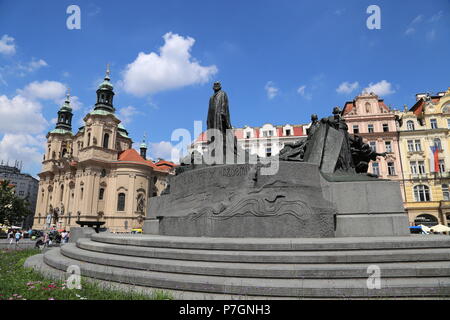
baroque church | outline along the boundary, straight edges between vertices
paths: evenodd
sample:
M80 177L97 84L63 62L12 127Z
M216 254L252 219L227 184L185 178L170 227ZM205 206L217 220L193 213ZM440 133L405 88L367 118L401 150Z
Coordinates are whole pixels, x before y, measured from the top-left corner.
M43 229L50 227L69 230L73 226L78 226L75 221L105 221L104 227L113 232L129 232L134 228L142 228L148 202L154 196L158 196L166 188L168 175L173 174L175 165L171 162L162 160L155 162L146 158L147 145L144 140L140 146L140 153L131 147L133 143L121 121L117 116L113 104L114 93L108 69L105 77L97 91L97 101L93 110L84 117L84 126L80 127L77 133L72 132L72 111L69 94L58 112L56 127L47 134L47 148L43 158L33 229Z

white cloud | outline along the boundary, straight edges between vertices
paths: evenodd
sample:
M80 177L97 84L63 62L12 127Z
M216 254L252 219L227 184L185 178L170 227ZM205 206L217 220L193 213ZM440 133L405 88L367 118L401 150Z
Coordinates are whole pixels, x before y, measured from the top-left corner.
M179 163L181 152L180 150L167 141L160 141L162 142L155 143L151 143L150 145L150 149L151 157L156 160L157 158L161 158L167 160L177 163Z
M124 107L119 109L118 113L120 118L124 124L127 124L131 122L133 116L139 114L139 112L136 108L132 106L127 106L129 107Z
M430 22L434 23L435 22L439 21L442 17L443 16L443 12L442 10L440 11L436 14L434 15L430 18Z
M39 102L29 99L20 95L17 95L11 99L4 95L0 96L0 133L28 133L33 134L42 132L46 128L48 124L41 112L42 107Z
M18 69L23 71L30 72L36 71L42 67L48 66L47 62L42 59L37 60L33 58L30 62L25 65L19 64L17 65Z
M2 37L0 40L0 52L1 54L10 55L14 55L16 51L15 43L14 42L14 38L11 37L5 34Z
M265 86L264 89L266 90L267 96L269 99L273 99L274 97L278 95L279 89L276 87L275 87L273 82L272 81L268 81Z
M132 63L128 64L125 70L122 84L126 92L139 96L145 95L195 84L199 84L207 82L218 70L215 65L207 66L201 66L197 60L191 56L191 50L195 42L193 38L189 37L185 37L169 32L163 36L165 43L159 50L159 54L154 52L146 53L140 52L137 57Z
M297 93L301 95L303 97L308 100L311 100L312 98L312 94L306 92L307 85L303 85L301 86L297 89Z
M419 15L412 20L411 24L415 24L420 23L423 19L423 15L421 14Z
M337 93L348 94L352 93L355 90L359 87L359 83L356 81L352 83L346 81L342 83L341 83L337 89L336 90Z
M44 147L46 142L46 138L42 135L34 136L27 134L5 134L0 141L0 153L2 160L6 161L7 159L12 160L18 160L24 162L25 167L29 167L34 164L38 164L42 161L43 157Z
M392 84L385 80L375 83L370 83L368 87L366 87L363 91L368 93L372 92L379 96L384 96L395 93L395 91L392 87Z
M35 81L29 84L23 89L17 90L19 94L28 97L32 99L39 99L59 101L65 94L68 88L63 84L59 82L55 81L50 81L46 80L41 82Z

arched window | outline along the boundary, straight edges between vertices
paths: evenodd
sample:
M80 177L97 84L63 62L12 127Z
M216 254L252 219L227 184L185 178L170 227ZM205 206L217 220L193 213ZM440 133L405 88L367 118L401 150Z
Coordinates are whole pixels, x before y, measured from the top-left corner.
M90 144L91 137L91 133L88 133L88 137L87 146L91 145Z
M103 144L103 148L106 148L107 150L109 143L109 134L107 133L104 134Z
M99 200L103 200L104 196L104 190L105 192L104 188L100 188L99 193Z
M125 193L120 193L118 194L117 207L117 211L124 211L125 209Z
M441 140L439 138L435 138L433 141L434 146L440 151L441 149L442 151L442 147Z
M407 121L407 130L411 131L415 130L414 122L412 120L408 120L410 121Z
M84 190L83 186L80 191L80 200L83 200Z
M414 221L415 225L424 225L428 227L430 227L434 226L438 224L438 221L436 217L432 215L428 214L420 214L422 215L418 215Z
M414 187L414 195L415 201L422 202L426 201L430 201L430 196L429 187L425 185L418 185Z

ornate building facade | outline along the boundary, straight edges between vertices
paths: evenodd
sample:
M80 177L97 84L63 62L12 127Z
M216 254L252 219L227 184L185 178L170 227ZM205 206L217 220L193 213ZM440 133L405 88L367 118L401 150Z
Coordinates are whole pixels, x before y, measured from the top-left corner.
M234 134L237 140L237 147L246 150L251 154L255 154L261 157L268 157L277 155L287 142L295 142L302 139L307 139L306 130L309 125L290 125L292 124L280 125L265 124L261 127L255 127L245 126L242 128L234 128ZM204 131L191 146L188 151L191 152L195 150L203 154L203 153L207 146L207 139L206 134Z
M353 101L346 102L342 112L348 126L350 134L356 134L363 137L364 141L375 151L379 153L386 153L386 158L382 157L377 157L377 161L370 161L368 172L375 174L384 179L398 180L401 184L403 180L403 175L397 125L396 118L396 114L376 95L372 93L363 93L355 98Z
M34 224L35 229L45 229L47 225L47 217L51 217L51 225L59 229L68 229L76 225L76 220L104 221L106 228L113 232L129 232L133 228L141 228L150 197L159 195L167 185L167 175L173 173L174 164L166 161L155 162L146 159L146 143L141 144L140 154L132 148L132 140L116 115L113 103L114 92L108 72L97 90L97 101L93 110L84 117L84 124L74 135L71 123L73 115L69 95L58 113L56 128L47 134L47 148L42 164Z
M405 200L405 207L408 212L411 225L434 225L438 224L450 225L450 195L449 191L450 179L450 88L445 92L441 92L435 95L423 94L416 94L416 103L408 110L405 106L405 112L398 112L401 117L399 137L402 157L402 165L404 170Z

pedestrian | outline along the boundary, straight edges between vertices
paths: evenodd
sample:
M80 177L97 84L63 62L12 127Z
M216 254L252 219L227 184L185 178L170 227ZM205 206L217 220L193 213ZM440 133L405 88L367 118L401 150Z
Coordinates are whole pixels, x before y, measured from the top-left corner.
M61 234L61 240L63 241L60 241L64 244L67 243L67 235L68 235L66 230L64 229L62 233Z
M20 229L17 229L16 233L15 234L15 248L19 247L19 243L20 239L24 236L23 235Z
M8 231L7 238L9 239L9 243L8 248L11 246L14 240L14 234L13 229L9 229Z
M46 231L44 235L44 247L47 247L49 244L49 235Z

